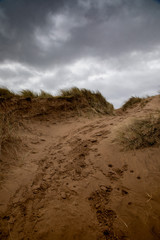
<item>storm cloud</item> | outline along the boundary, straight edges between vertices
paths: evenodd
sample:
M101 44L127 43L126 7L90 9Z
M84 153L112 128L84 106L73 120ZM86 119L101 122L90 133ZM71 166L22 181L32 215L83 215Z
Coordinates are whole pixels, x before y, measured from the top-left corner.
M159 27L160 17L160 1L156 0L59 0L0 0L0 85L5 86L13 90L18 91L24 88L35 90L43 89L55 94L58 89L76 86L93 90L100 90L106 98L118 107L131 95L137 95L142 96L152 94L156 94L160 88L159 78L160 68L160 31Z

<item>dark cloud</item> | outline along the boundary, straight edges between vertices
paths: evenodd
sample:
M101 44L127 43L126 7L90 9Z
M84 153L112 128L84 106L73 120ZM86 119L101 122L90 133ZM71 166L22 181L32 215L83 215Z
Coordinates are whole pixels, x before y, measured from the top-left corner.
M5 58L10 59L14 59L18 61L28 62L28 63L32 62L32 64L37 60L39 56L38 51L39 50L34 43L33 38L35 28L39 26L43 28L47 24L47 20L46 18L49 13L54 13L60 9L64 4L65 1L61 0L57 1L53 1L47 0L48 1L38 0L33 1L29 0L14 0L16 1L8 0L4 0L2 4L0 5L1 9L0 19L2 19L5 26L5 28L1 34L0 41L1 50L2 52L0 56L2 61Z
M159 3L160 3L160 0L154 0Z
M118 56L124 52L128 52L134 50L147 50L159 44L160 32L158 23L160 19L160 9L158 9L155 1L139 0L132 1L130 0L108 1L110 0L102 1L73 1L71 0L67 1L61 0L57 1L49 0L14 0L4 0L1 4L0 18L3 23L0 30L1 35L0 39L1 53L0 58L2 62L5 58L19 61L38 66L48 66L48 65L64 63L67 61L72 61L82 56L87 55L106 57L114 55ZM68 38L62 34L66 30L65 34L68 34ZM55 35L61 34L61 38Z
M57 88L74 86L94 88L102 90L104 94L116 102L118 98L123 99L130 94L143 94L152 89L154 92L157 86L158 89L158 74L155 66L158 66L160 54L160 33L159 29L160 15L160 1L156 0L67 0L0 0L0 84L20 89L24 87L36 89L42 88L50 90L54 92ZM148 83L154 76L154 80L150 86ZM151 70L149 63L154 66ZM135 76L138 81L133 81ZM145 84L146 88L141 89Z

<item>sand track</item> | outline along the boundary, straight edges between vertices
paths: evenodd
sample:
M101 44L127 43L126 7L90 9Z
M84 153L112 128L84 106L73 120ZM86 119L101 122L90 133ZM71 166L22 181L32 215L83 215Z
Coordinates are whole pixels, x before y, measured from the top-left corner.
M116 129L126 120L126 116L109 116L100 118L90 119L79 118L78 120L72 119L64 122L42 121L24 121L25 129L20 129L18 133L22 140L25 147L22 155L18 156L18 164L10 169L1 184L0 197L0 208L1 212L0 225L0 239L20 240L52 239L56 240L63 239L67 240L78 239L84 240L109 239L153 240L160 239L160 205L159 200L160 194L159 190L160 186L160 165L159 161L160 149L158 148L125 152L113 141ZM128 117L133 117L131 113Z

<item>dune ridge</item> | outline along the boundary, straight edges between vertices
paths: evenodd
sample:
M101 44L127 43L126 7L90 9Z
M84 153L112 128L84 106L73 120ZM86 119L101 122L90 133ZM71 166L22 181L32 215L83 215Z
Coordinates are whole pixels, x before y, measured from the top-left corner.
M133 240L160 240L160 205L159 201L160 195L159 189L160 185L160 146L157 144L137 149L126 149L122 142L118 140L117 135L122 128L126 130L135 119L144 119L150 116L157 117L160 113L160 95L146 98L145 103L139 100L134 102L131 107L123 108L116 110L110 105L91 103L82 97L64 95L55 98L17 97L8 98L0 97L1 135L0 167L1 172L0 181L0 238L6 240L14 239L35 240L41 239L46 240L76 239L87 240L91 239L118 240L128 239ZM156 137L160 137L157 133Z

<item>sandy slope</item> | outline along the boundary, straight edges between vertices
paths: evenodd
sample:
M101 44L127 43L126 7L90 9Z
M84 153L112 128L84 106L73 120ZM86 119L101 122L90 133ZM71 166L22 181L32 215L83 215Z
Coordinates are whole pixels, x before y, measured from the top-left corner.
M21 239L28 240L40 239L53 240L58 240L62 239L69 240L110 239L153 240L160 239L160 148L156 147L133 151L122 151L122 148L114 140L117 129L121 126L128 123L134 117L141 117L147 114L151 114L159 108L159 97L153 99L145 106L143 110L139 107L128 111L127 113L114 116L98 117L90 119L84 118L72 118L59 122L49 118L48 121L30 120L24 120L23 125L17 133L24 143L19 145L17 156L17 163L8 169L7 172L1 173L4 177L1 182L0 197L0 210L1 214L0 227L0 238L3 239L17 240ZM10 155L11 160L14 156Z

